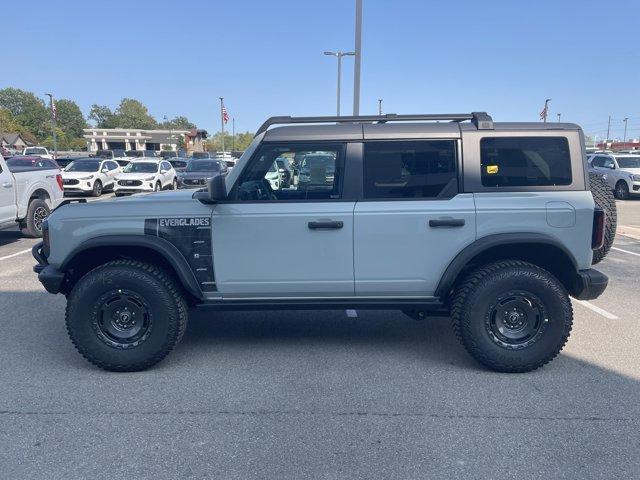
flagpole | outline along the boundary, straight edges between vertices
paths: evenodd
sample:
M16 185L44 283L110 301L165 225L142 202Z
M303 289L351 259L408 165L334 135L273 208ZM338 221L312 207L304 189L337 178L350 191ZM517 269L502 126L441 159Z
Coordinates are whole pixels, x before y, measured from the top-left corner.
M54 105L54 99L52 94L46 93L45 95L49 96L50 100L50 105L52 117L52 123L53 127L52 131L54 150L54 158L57 158L57 133L56 135L57 120Z
M235 151L235 117L233 117L232 120L232 151Z
M222 135L221 137L222 151L222 155L224 155L225 148L224 141L224 119L223 106L224 108L223 101L223 97L219 97L220 101L220 108L221 128Z

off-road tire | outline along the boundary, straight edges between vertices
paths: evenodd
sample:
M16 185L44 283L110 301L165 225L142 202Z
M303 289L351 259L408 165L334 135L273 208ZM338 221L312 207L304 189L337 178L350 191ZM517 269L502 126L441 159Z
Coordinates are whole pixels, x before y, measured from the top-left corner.
M451 302L451 314L454 333L470 355L486 367L499 372L527 372L537 369L552 360L563 348L570 334L573 318L572 304L564 287L554 276L545 270L527 262L515 260L505 260L485 265L470 273L455 289ZM500 345L489 332L490 312L497 299L514 291L524 292L540 300L540 304L544 307L543 328L532 344L517 347Z
M103 186L101 181L97 179L94 183L93 188L91 192L91 196L94 197L100 197L103 192Z
M186 329L188 318L187 304L181 289L171 275L162 269L152 264L134 260L115 260L102 265L92 270L78 281L68 297L66 313L66 324L68 333L77 350L90 362L103 369L111 371L138 371L146 369L161 361L180 341ZM104 330L105 320L103 299L108 298L114 292L134 292L138 301L148 305L148 327L146 335L138 344L116 345Z
M593 255L592 264L597 264L607 255L614 241L617 227L617 209L614 196L610 188L602 177L596 173L590 171L589 175L590 187L596 206L604 210L606 223L605 224L604 241L602 247L593 251Z
M22 232L25 236L36 238L42 237L42 221L49 215L50 211L49 207L45 201L38 198L34 198L29 203L26 217L20 224Z

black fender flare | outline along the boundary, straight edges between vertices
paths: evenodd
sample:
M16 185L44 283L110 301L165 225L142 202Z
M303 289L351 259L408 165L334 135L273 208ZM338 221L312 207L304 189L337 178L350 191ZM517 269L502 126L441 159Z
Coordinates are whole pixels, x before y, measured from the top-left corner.
M479 254L489 249L503 245L524 244L536 244L547 245L555 247L562 251L570 260L577 272L577 262L575 258L567 248L562 243L550 236L545 234L530 232L524 232L520 233L510 233L494 234L479 238L459 252L456 256L450 263L443 274L437 287L435 292L435 296L444 299L452 288L458 276L471 260Z
M168 261L175 271L184 288L198 299L202 299L203 295L195 276L183 254L170 242L162 238L154 236L132 235L108 235L104 236L94 237L84 241L71 252L60 266L60 270L64 272L69 268L69 265L78 254L84 251L95 248L104 247L141 247L151 249L159 254Z

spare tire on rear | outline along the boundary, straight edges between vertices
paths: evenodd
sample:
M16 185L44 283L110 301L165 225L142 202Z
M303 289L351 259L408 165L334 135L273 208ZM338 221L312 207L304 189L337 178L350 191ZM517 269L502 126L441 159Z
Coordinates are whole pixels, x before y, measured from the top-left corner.
M593 257L592 264L597 264L607 255L613 243L615 236L617 224L617 212L615 200L613 193L603 178L598 174L594 172L589 172L590 187L596 206L605 211L605 229L603 246L593 252Z

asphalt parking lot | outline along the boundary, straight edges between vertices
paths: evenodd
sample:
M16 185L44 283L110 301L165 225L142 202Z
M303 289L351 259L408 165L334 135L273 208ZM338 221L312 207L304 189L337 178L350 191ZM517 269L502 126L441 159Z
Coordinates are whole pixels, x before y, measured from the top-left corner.
M445 317L417 322L396 311L358 312L355 318L343 311L307 312L193 313L184 341L164 362L147 372L122 374L104 372L88 364L74 349L64 329L65 297L46 294L31 269L34 261L28 251L36 240L22 238L18 231L0 231L0 477L9 479L46 478L178 478L269 479L330 478L640 478L640 332L636 315L640 307L640 200L618 202L620 230L612 251L599 268L610 277L609 287L602 297L590 302L574 302L575 324L567 347L555 361L538 371L525 374L502 374L486 371L476 364L456 341Z

